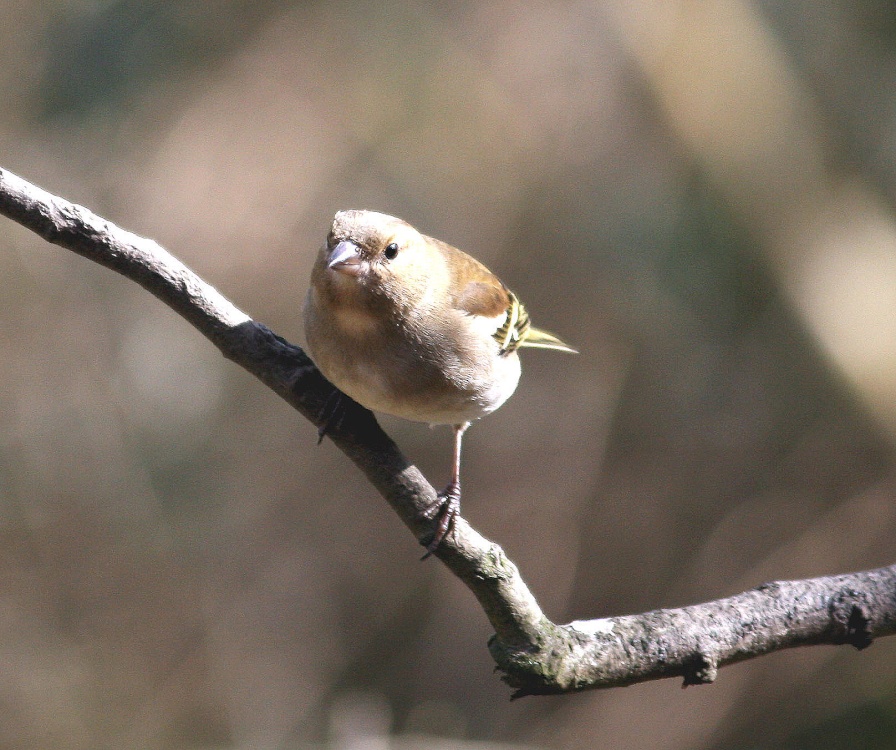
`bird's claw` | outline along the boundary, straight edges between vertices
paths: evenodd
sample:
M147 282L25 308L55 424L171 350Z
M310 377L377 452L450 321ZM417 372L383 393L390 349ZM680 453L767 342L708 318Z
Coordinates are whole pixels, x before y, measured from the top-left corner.
M422 556L421 561L431 556L452 529L456 518L459 514L461 493L459 483L453 482L437 495L441 502L435 517L436 526L431 539L425 545L427 552Z

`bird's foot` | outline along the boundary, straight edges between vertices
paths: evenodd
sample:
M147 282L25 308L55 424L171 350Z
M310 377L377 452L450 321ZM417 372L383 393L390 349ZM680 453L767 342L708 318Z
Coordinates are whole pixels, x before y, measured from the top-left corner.
M336 429L341 425L346 411L346 398L342 392L335 387L326 401L320 414L320 424L318 428L318 446L322 442L324 438L331 430Z
M441 502L435 517L436 526L432 538L425 545L427 552L422 556L421 561L431 556L452 529L455 519L459 515L461 492L459 482L451 482L438 496Z

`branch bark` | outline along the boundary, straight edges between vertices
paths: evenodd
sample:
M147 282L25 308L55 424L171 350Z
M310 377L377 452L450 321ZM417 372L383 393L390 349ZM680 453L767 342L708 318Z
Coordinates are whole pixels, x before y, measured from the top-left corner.
M454 531L435 553L475 594L495 630L488 647L515 696L556 693L622 685L673 676L683 677L685 685L713 682L720 666L785 648L817 644L848 644L864 649L874 638L896 633L896 565L872 571L800 581L770 583L730 598L673 610L556 625L545 616L514 565L498 545L485 539L459 517ZM303 352L245 314L155 242L122 229L82 207L51 194L0 168L0 212L49 241L124 275L163 301L205 335L227 358L248 370L317 426L333 389ZM327 435L361 470L420 542L428 537L438 505L435 491L379 426L371 412L351 401L344 419Z

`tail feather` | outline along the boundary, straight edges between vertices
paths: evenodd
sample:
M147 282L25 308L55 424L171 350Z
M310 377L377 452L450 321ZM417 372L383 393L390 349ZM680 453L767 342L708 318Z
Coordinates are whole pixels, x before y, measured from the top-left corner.
M531 327L528 314L522 304L513 292L506 290L509 300L509 305L506 311L503 324L495 332L493 336L500 346L500 353L504 354L515 351L518 347L525 347L551 349L573 353L579 353L576 349L566 344L556 336L543 330Z
M521 347L541 348L550 349L572 353L580 353L576 349L570 346L554 335L546 331L533 327L529 327L525 335L520 342Z

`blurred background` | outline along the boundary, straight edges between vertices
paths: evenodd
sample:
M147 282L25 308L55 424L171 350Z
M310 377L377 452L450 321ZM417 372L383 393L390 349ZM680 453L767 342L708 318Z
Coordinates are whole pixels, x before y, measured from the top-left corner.
M896 553L896 4L882 0L607 0L603 2L379 2L7 0L0 8L0 165L165 246L252 316L301 345L301 307L311 264L336 209L369 208L392 213L482 259L522 297L536 322L580 348L580 357L527 351L518 395L467 434L464 515L514 559L549 616L559 622L680 606L736 593L769 580L826 575L892 564ZM436 561L419 564L420 547L354 467L283 402L223 357L185 322L131 282L43 241L6 219L0 221L0 383L0 748L178 748L893 748L896 735L896 637L860 653L844 647L794 650L723 669L716 685L682 690L678 681L511 703L485 648L491 629L471 594ZM383 426L438 487L448 479L451 431L382 418Z

